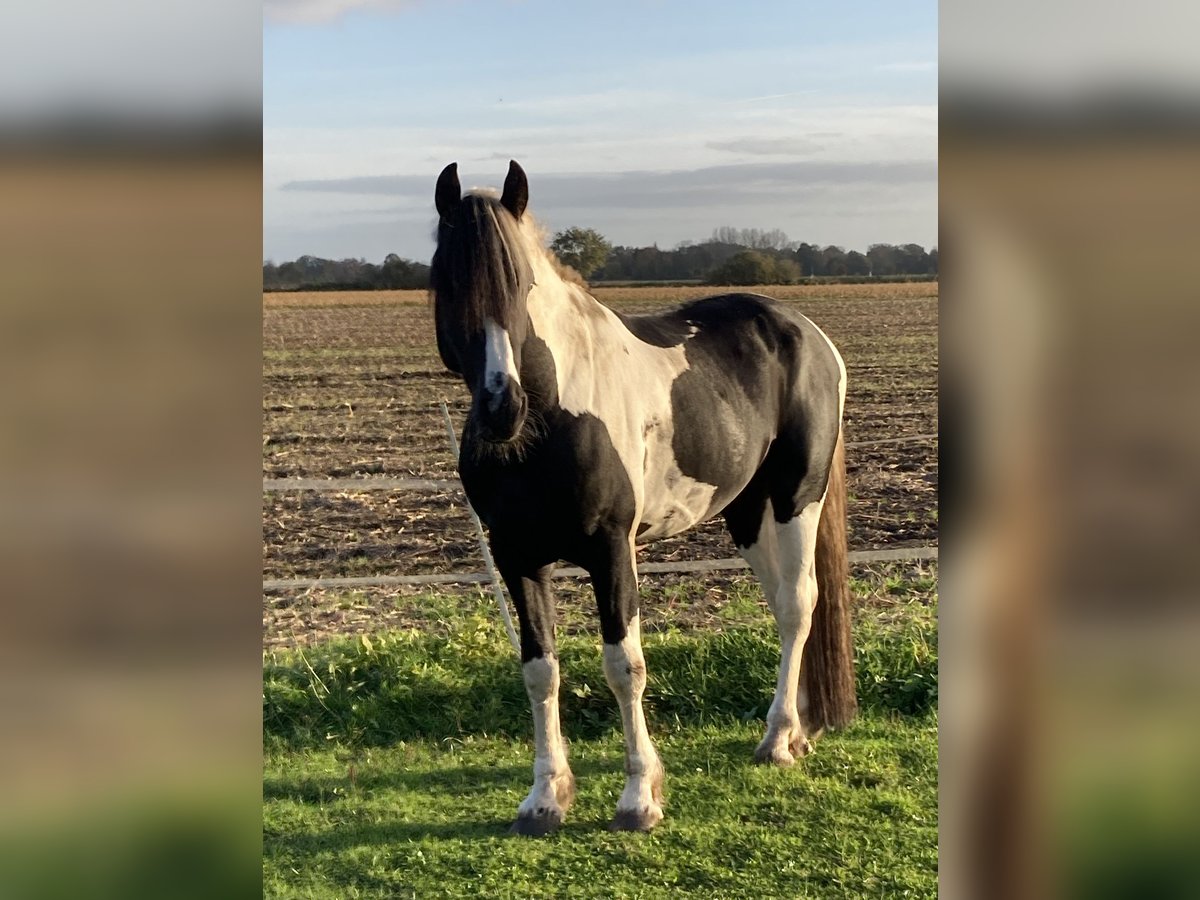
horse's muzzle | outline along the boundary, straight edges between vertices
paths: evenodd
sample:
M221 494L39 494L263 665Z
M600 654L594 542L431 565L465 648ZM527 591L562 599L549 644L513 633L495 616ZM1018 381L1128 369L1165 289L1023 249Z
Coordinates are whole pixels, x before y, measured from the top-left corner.
M507 443L516 439L524 424L528 410L528 398L520 384L510 379L503 389L494 393L483 390L476 399L476 417L479 435L483 440L493 443Z

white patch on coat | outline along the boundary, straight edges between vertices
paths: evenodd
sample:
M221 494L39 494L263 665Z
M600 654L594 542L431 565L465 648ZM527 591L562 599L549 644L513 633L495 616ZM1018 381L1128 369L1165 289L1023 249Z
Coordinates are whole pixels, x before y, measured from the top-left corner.
M834 357L839 370L839 424L843 416L847 385L847 370L842 356L832 341L822 329L805 316L806 321L825 339Z
M576 285L561 282L542 253L531 257L536 281L527 301L533 332L547 344L554 361L560 406L572 415L591 414L604 423L634 490L638 524L651 526L638 540L646 541L681 532L710 515L717 487L682 474L673 450L674 427L671 402L671 384L689 368L683 345L662 348L641 341L609 310ZM722 421L735 419L730 409ZM742 429L734 427L730 433L740 435Z
M561 779L571 777L560 727L558 695L559 687L559 663L556 657L547 656L533 659L523 665L523 675L533 714L535 748L534 783L530 792L520 805L518 811L519 815L537 815L542 811L560 808L555 788Z
M642 699L646 684L646 668L640 640L640 616L634 615L629 624L626 637L617 644L603 644L603 666L606 679L618 702L621 711L626 747L626 784L617 804L617 812L635 812L651 820L648 824L654 824L662 818L659 790L663 773L661 762L650 738L642 707Z
M484 321L485 345L485 388L491 395L498 395L505 391L510 381L519 385L520 381L515 361L515 357L510 337L507 331L489 318Z
M818 525L824 499L808 503L796 517L775 527L778 549L777 586L772 607L781 639L781 659L775 695L767 716L768 731L756 752L757 757L787 763L793 759L788 744L802 733L798 705L799 680L803 649L808 637L818 592L814 563Z
M780 565L777 528L769 500L765 506L758 534L754 543L747 547L738 547L738 552L749 565L759 581L768 605L773 613L775 606L775 596L778 590Z

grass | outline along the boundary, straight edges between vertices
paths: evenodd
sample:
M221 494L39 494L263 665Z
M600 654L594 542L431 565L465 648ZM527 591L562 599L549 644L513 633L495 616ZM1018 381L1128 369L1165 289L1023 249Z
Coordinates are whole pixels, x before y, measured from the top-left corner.
M516 658L489 610L480 607L461 618L454 633L415 629L332 640L314 648L270 651L264 667L264 734L268 747L298 749L336 743L349 747L382 746L407 739L484 734L525 737L530 725L528 703ZM773 626L761 620L716 632L666 629L642 638L650 679L645 705L649 721L675 726L747 721L764 717L772 697L779 647ZM935 709L937 700L936 607L913 603L907 609L860 621L856 630L858 693L863 707L885 714L920 715ZM604 680L597 641L589 635L572 635L559 640L562 675L560 698L563 719L578 737L597 737L618 720L618 710Z
M610 834L605 828L622 786L622 747L615 705L604 683L595 639L585 634L566 636L561 643L563 719L579 789L576 802L561 833L540 841L509 837L507 827L531 780L530 716L516 660L493 619L483 609L460 618L455 631L413 629L266 654L264 673L264 895L279 897L654 897L677 894L708 897L935 897L937 854L937 602L902 602L860 619L856 636L861 716L849 729L820 739L815 752L788 771L756 766L751 761L773 684L779 646L771 628L746 605L731 628L714 632L667 629L644 637L650 680L646 706L649 723L667 769L667 818L653 835ZM451 616L458 607L448 600L438 611Z
M661 730L655 736L667 768L667 818L652 835L613 834L605 828L623 784L621 743L618 735L572 741L570 754L579 792L564 829L551 839L535 840L508 837L506 827L530 783L531 749L527 741L475 736L452 740L419 740L347 755L331 748L268 756L265 777L264 897L630 897L935 897L937 849L936 774L936 723L931 715L909 720L868 715L844 733L823 738L817 751L789 771L753 766L750 755L761 734L758 722Z

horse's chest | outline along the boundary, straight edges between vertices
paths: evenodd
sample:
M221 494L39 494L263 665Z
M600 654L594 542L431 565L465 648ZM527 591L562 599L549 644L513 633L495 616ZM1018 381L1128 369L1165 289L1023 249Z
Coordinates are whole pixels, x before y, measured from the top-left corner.
M637 488L626 464L606 427L594 416L547 418L553 426L547 436L523 458L506 462L473 460L468 453L460 463L460 471L469 498L483 521L493 530L524 531L540 540L558 544L558 537L574 539L593 533L600 523L624 520L632 522L635 516Z

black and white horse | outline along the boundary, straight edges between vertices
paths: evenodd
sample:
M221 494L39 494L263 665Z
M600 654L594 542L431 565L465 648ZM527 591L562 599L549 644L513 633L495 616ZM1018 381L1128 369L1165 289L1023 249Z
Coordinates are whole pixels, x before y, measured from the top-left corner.
M766 297L743 293L710 297L659 315L622 316L561 275L529 215L527 176L513 161L499 199L486 191L462 195L455 163L444 169L434 191L439 220L431 277L438 348L445 366L462 377L473 396L460 450L460 475L469 499L489 529L492 552L519 616L524 681L532 704L536 750L533 788L521 804L512 830L524 834L546 834L559 827L575 793L557 711L559 680L551 570L562 559L581 566L591 574L602 633L604 673L622 712L628 777L611 828L649 831L661 820L663 768L648 732L641 703L647 677L640 636L635 545L681 532L720 512L735 543L759 579L778 625L783 649L775 694L756 759L785 766L808 749L807 736L847 723L856 711L848 614L844 470L841 427L847 375L840 355L822 331L801 314Z

